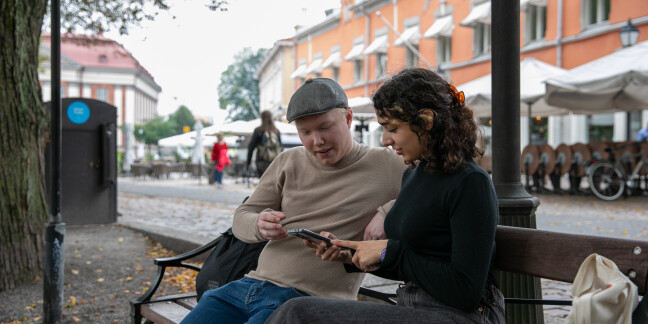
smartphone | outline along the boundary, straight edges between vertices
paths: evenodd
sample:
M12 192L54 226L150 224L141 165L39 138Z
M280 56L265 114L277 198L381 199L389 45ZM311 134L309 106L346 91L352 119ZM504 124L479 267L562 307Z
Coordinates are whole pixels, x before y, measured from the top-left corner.
M287 232L288 234L296 236L300 238L308 240L316 244L318 244L323 241L327 243L327 247L331 245L331 239L323 236L311 231L306 229L301 228L299 229L288 230Z

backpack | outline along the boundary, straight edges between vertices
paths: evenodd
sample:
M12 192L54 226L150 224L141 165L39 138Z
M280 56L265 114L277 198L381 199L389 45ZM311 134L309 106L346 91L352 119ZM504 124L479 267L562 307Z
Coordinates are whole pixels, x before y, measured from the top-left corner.
M276 157L282 150L281 144L276 133L265 132L260 142L257 147L257 160L272 162Z
M268 242L250 243L246 243L238 239L234 236L231 228L230 228L219 237L213 250L206 259L202 268L198 273L196 280L197 301L208 290L220 287L232 281L240 279L249 272L256 269L259 255Z

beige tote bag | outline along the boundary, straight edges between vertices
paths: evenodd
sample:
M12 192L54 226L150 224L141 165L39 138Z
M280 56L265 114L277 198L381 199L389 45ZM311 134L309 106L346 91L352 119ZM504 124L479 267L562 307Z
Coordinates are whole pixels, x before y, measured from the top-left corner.
M582 264L574 280L572 290L573 304L565 323L587 324L592 323L608 324L612 323L623 324L631 324L633 310L637 307L638 303L637 287L619 270L615 263L604 257L595 253L588 256Z

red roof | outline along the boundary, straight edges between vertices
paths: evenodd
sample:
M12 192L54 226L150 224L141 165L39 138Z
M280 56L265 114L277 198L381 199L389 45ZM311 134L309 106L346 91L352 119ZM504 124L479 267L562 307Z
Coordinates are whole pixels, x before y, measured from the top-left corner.
M134 70L139 71L146 75L152 80L154 80L153 76L118 42L100 35L75 35L69 34L61 34L61 55L66 57L85 67L91 67ZM42 33L43 43L51 48L51 37L50 33Z

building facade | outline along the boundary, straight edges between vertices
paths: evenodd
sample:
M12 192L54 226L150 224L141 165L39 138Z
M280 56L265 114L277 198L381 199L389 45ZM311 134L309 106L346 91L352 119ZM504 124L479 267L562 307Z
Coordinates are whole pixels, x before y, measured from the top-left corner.
M490 0L342 0L340 8L329 13L325 20L299 30L294 34L295 54L291 76L295 90L306 78L322 76L338 80L351 100L369 97L381 85L385 77L407 67L416 66L435 70L460 89L460 85L491 73L491 29ZM639 42L648 40L648 0L520 0L520 60L530 57L567 70L612 53L622 48L619 32L630 20L639 30ZM648 109L628 114L624 112L602 115L535 116L531 118L521 118L521 146L530 142L526 131L531 125L534 144L547 143L555 146L561 143L569 144L602 140L626 141L627 126L630 125L632 134L648 121ZM367 143L379 146L379 126L370 125ZM482 124L489 125L490 118L479 118ZM633 123L626 122L629 116Z
M117 141L118 149L123 152L126 139L125 135L120 126L142 124L151 119L157 117L157 102L161 88L155 81L153 77L122 45L111 39L106 38L100 35L93 37L65 34L61 36L61 97L79 97L90 98L105 101L117 108L117 124L118 128ZM51 97L51 76L49 60L42 62L39 72L44 101L49 101ZM51 39L49 34L44 34L40 49L41 53L49 58Z
M293 73L294 51L294 41L291 39L284 39L276 42L260 62L255 73L256 78L259 80L260 102L260 111L266 110L271 111L277 120L282 120L285 115L288 104L292 95L295 90L293 80L289 77Z

